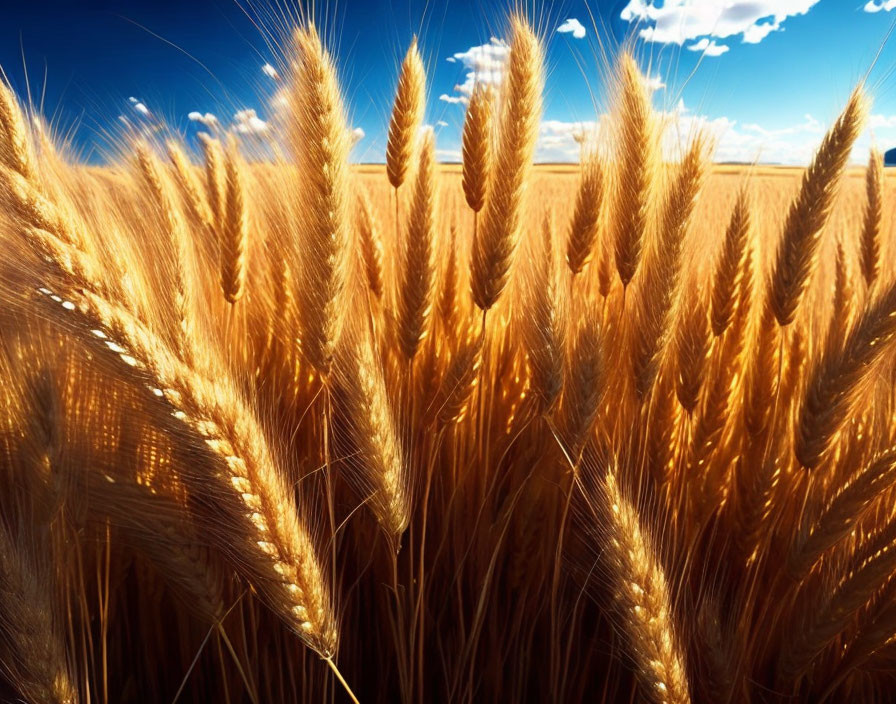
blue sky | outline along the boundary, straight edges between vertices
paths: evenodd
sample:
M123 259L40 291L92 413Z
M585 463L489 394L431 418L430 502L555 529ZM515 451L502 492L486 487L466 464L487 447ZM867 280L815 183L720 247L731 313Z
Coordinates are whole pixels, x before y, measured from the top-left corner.
M681 131L700 123L718 136L718 160L805 163L855 83L867 73L896 15L896 0L566 0L534 5L533 15L547 43L548 80L539 156L543 160L571 160L579 153L573 134L591 130L606 109L606 56L629 37L650 73L657 107L675 116ZM219 129L237 130L246 140L266 140L276 133L278 80L262 70L265 64L277 65L278 54L256 22L275 14L285 0L247 3L230 0L153 1L121 0L7 2L0 25L0 62L16 90L30 95L61 128L74 128L75 142L86 158L96 161L106 157L108 139L125 125L150 126L162 120L191 139L214 118ZM343 0L329 3L318 18L338 59L352 127L364 132L353 153L357 161L382 161L386 128L399 62L412 36L418 33L429 72L428 123L436 128L441 158L457 159L468 79L499 80L505 7L512 4L481 0ZM882 148L896 147L896 41L886 43L868 81L875 100L869 129L853 158L863 160L872 138Z

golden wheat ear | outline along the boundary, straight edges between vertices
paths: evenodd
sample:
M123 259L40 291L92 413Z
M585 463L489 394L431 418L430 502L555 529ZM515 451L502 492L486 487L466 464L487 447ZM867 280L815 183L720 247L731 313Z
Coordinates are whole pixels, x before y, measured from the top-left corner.
M703 382L704 373L711 347L711 336L705 299L699 292L695 292L683 306L684 310L676 328L673 346L673 365L675 370L676 394L682 407L688 415L692 415L697 407Z
M474 302L483 311L489 310L499 298L507 283L521 225L523 195L534 156L542 105L543 59L540 41L522 16L514 15L511 19L511 42L501 104L502 108L494 167L488 187L488 196L483 213L483 223L474 241L471 262L471 282Z
M621 55L618 70L619 91L615 108L615 128L617 135L615 194L611 216L613 231L612 239L617 270L624 287L629 285L640 262L644 234L647 230L656 176L654 172L657 162L657 131L654 114L643 77L633 57L626 53Z
M779 325L785 326L792 322L816 261L821 236L832 206L837 187L855 141L863 126L868 110L868 102L860 86L852 94L844 110L834 125L826 135L802 181L800 192L789 208L782 236L777 248L771 279L771 293L769 301Z
M866 199L861 239L860 260L862 273L868 287L872 286L876 280L880 270L880 241L883 205L884 166L882 156L877 149L872 148L866 173Z
M417 170L411 207L407 225L407 237L404 248L402 275L398 298L397 326L399 347L406 361L413 360L422 341L426 335L431 304L434 273L432 260L435 211L435 144L433 132L429 129L423 138L420 153L420 162Z
M411 506L403 449L386 383L382 359L369 332L362 324L347 331L337 351L334 369L337 381L333 390L338 407L345 413L353 441L358 450L363 469L362 488L369 490L371 507L384 530L394 540L398 540L409 523Z
M425 110L425 71L415 36L403 60L388 132L386 151L386 171L390 183L396 190L403 184L411 163L418 132L422 124Z
M681 256L684 239L706 171L706 143L703 135L697 135L678 168L666 199L652 248L645 260L639 280L635 312L636 320L633 365L635 388L640 398L645 398L653 385L665 356L665 348L671 336L670 332L674 326L674 304L681 277Z
M834 496L812 522L805 536L797 536L791 551L791 572L795 578L800 579L815 565L824 552L848 536L862 517L870 510L876 499L896 484L896 447L891 447L875 456L873 460L857 472Z
M34 182L37 177L37 164L33 149L31 137L23 112L14 94L4 80L0 79L0 163L17 173L27 180Z
M562 390L565 335L565 311L561 306L559 298L560 288L558 284L555 264L553 227L550 215L546 213L542 226L541 249L533 252L533 270L524 292L527 313L521 321L523 341L528 358L531 378L531 386L537 402L538 412L546 414L551 412Z
M345 315L342 297L346 285L349 232L346 200L349 192L348 159L349 148L343 105L334 65L313 25L296 31L294 38L295 61L289 92L291 111L288 139L298 165L299 191L309 204L301 216L298 248L303 254L296 295L302 354L320 374L327 376Z
M220 265L220 282L225 300L232 305L243 296L245 284L248 224L243 170L236 140L232 137L229 141L225 159L225 198L224 217L221 230Z
M658 704L687 704L691 701L683 650L680 643L672 611L671 600L665 575L649 538L641 526L638 509L623 495L614 467L607 472L604 482L604 495L606 500L608 539L606 550L612 566L616 600L644 694Z
M750 233L750 215L747 188L742 188L738 194L725 236L712 281L711 320L713 334L717 337L721 336L729 326L734 316L740 281L744 273L745 258L748 254L748 245Z
M25 701L52 704L76 704L79 700L78 691L69 668L65 643L59 631L60 624L54 599L55 589L51 579L52 567L47 557L31 559L27 551L36 549L32 542L16 540L6 528L0 527L0 637L0 671Z
M220 228L224 218L225 195L224 150L219 140L204 132L199 132L199 138L204 157L207 199L209 204L211 221L214 228Z
M467 107L462 134L462 185L467 205L478 215L484 205L487 193L487 187L492 171L493 156L491 150L494 92L489 84L476 84Z
M558 422L572 463L576 466L593 431L602 398L606 390L606 374L600 318L594 312L588 312L577 326L571 341L563 381L563 393Z
M601 210L603 190L603 179L600 165L595 154L583 164L575 206L570 224L567 245L567 263L573 274L579 274L590 260L597 237Z
M182 471L180 477L189 492L197 516L203 515L211 544L229 558L227 563L259 592L269 607L315 651L327 657L335 653L337 634L328 588L312 537L298 515L294 496L277 467L273 453L257 420L225 375L211 381L178 360L161 340L124 310L87 291L41 289L34 295L84 346L145 389L146 397L160 406L159 422L166 431L195 445L206 460Z
M820 357L810 369L807 386L802 399L795 441L795 455L805 468L815 468L830 448L839 432L848 420L855 405L874 379L874 373L888 356L896 338L896 284L892 284L862 314L855 322L845 340L828 340Z
M376 218L373 212L369 197L365 191L361 190L358 197L356 225L360 249L360 254L367 278L368 287L376 299L381 299L383 295L383 274L382 267L383 247Z
M180 212L176 205L174 189L164 174L158 159L147 142L140 140L135 145L135 153L137 173L164 226L170 246L173 276L173 305L178 323L174 332L174 343L180 357L189 363L195 359L197 293L195 289L196 280L192 267L195 258L193 245Z
M174 177L182 198L192 221L201 230L208 232L214 231L215 225L210 207L202 191L202 187L191 163L181 144L173 140L167 140L166 148Z

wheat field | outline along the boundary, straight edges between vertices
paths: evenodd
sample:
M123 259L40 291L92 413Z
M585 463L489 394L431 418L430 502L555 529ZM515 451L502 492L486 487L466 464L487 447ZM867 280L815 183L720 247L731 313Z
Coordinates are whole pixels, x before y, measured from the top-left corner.
M858 85L806 169L713 165L710 135L689 134L677 159L663 158L659 120L635 58L621 50L614 69L609 136L573 166L533 166L544 79L542 40L519 13L508 18L509 64L500 92L478 86L467 107L462 165L438 165L434 133L424 129L426 75L415 40L397 73L385 165L353 165L337 62L310 22L297 26L285 44L281 72L290 102L278 153L266 159L224 132L206 134L195 154L174 134L123 133L121 159L100 167L80 164L35 111L0 85L0 670L0 700L35 703L114 702L886 702L896 695L896 453L894 449L896 278L892 260L894 191L877 152L862 169L847 163L872 98Z

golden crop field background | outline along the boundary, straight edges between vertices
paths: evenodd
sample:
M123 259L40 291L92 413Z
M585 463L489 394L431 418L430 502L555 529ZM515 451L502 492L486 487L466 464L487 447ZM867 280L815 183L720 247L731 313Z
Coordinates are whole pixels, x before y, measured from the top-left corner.
M415 41L398 73L385 166L354 165L334 58L309 22L292 30L281 69L290 107L273 160L221 131L206 133L193 155L174 132L121 134L121 158L103 167L80 165L35 112L0 84L0 670L2 701L73 702L888 702L896 693L896 546L893 357L896 328L892 178L875 152L867 169L847 165L872 99L858 86L806 169L713 165L709 134L688 134L677 159L664 158L657 115L636 59L622 50L616 64L608 139L574 166L533 166L544 78L541 40L521 14L509 17L507 76L499 93L480 85L467 108L462 165L438 165L434 131L423 129L426 77Z

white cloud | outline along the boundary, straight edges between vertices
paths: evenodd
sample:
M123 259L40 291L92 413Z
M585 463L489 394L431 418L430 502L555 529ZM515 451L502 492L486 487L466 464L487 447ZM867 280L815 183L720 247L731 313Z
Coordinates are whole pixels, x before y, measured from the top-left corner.
M351 130L350 137L351 145L354 146L363 139L366 135L365 131L361 127L357 127Z
M744 43L758 43L773 31L780 30L788 17L806 14L820 0L728 0L724 2L717 0L665 0L660 7L651 0L631 0L621 12L620 19L640 25L639 36L648 41L680 44L703 37L725 38L741 35ZM896 5L896 0L883 0L888 4ZM876 5L874 0L864 7L869 12L868 5Z
M148 116L150 112L146 105L135 97L132 96L127 99L131 104L134 110L144 116Z
M555 30L559 33L571 33L574 38L581 39L586 36L586 29L576 18L569 18Z
M219 123L217 117L211 113L201 113L197 111L193 111L188 114L188 119L194 122L198 122L210 128L217 127Z
M896 0L869 0L863 7L864 12L875 13L881 11L886 11L888 12L896 7Z
M506 41L492 37L487 44L471 47L465 51L454 54L446 60L453 63L460 62L467 70L464 83L453 86L456 95L442 94L439 99L449 103L465 103L469 98L477 84L486 84L499 85L503 80L506 61L509 55L510 48Z
M666 86L665 82L658 76L644 76L644 83L647 88L652 91L656 91L665 88Z
M688 50L698 52L703 52L705 56L715 57L719 56L730 50L727 45L719 45L714 41L704 37L704 38L697 42L686 47Z
M439 127L447 127L448 125L448 123L442 120L440 120L436 122L436 126Z
M235 113L232 129L239 134L248 135L256 135L266 132L268 128L268 123L258 117L255 109L244 109Z
M876 114L870 116L868 122L869 129L892 129L896 128L896 115L890 116Z
M811 115L805 115L801 121L789 125L767 128L757 124L741 124L725 116L713 117L694 113L681 100L676 107L659 115L662 130L661 142L664 159L677 159L693 135L700 132L710 138L715 147L712 158L718 162L734 162L751 163L755 161L793 165L807 165L813 157L826 131L826 125ZM600 115L596 121L576 122L545 120L540 124L536 155L537 162L577 162L584 150L605 147L612 148L612 127L607 115ZM896 139L896 116L875 115L870 118L870 127L888 131ZM860 138L851 156L854 163L867 162L870 137L866 134Z
M275 67L268 63L265 63L262 67L262 72L269 77L276 80L280 77Z
M460 162L462 158L461 150L457 149L436 149L436 156L439 161L448 162Z

